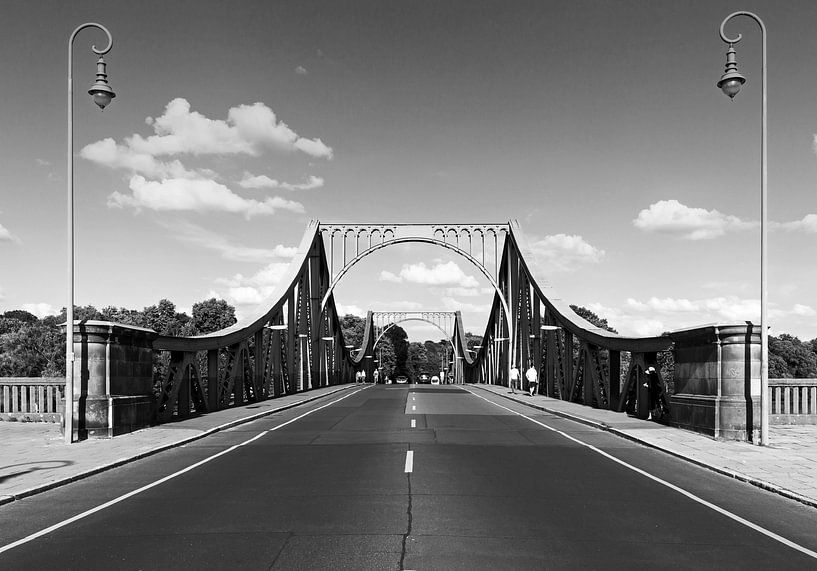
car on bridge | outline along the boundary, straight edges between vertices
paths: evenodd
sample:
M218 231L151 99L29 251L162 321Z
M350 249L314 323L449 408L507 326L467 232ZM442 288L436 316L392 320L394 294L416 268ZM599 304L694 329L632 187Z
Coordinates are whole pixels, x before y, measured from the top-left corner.
M431 382L429 376L429 375L424 373L419 376L418 380L418 384L428 384Z
M396 383L400 384L404 384L408 383L408 378L405 376L401 375L396 377Z

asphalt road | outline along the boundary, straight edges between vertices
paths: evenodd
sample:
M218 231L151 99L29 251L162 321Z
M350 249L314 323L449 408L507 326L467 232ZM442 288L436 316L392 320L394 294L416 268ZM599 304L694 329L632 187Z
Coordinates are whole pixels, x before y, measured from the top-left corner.
M817 569L817 559L802 550L817 551L817 510L707 471L611 435L495 397L453 386L382 385L335 395L236 428L49 492L0 507L0 548L57 525L47 533L0 553L0 569L605 569L628 568L707 569Z

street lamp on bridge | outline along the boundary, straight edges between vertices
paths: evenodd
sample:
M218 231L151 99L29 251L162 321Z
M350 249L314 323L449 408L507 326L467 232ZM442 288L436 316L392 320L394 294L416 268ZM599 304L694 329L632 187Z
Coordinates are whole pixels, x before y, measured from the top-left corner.
M73 103L72 52L74 40L80 31L91 27L99 29L107 35L108 43L104 49L98 49L92 45L92 51L98 55L96 81L88 91L96 105L103 111L115 96L107 81L106 64L103 57L112 47L112 37L107 28L97 23L86 23L77 27L69 37L68 46L67 133L67 258L68 280L68 301L66 309L66 372L64 422L64 439L67 444L73 443L74 421L74 363L75 357L73 349L74 301L74 217L73 184Z
M738 11L727 16L720 25L719 31L721 39L729 45L725 70L717 85L731 100L735 97L746 80L737 70L736 54L734 47L743 37L739 33L734 39L726 36L724 29L728 21L737 16L745 16L755 21L760 28L762 48L761 63L761 165L761 219L760 223L761 243L760 261L761 269L760 285L761 307L760 327L761 331L761 397L760 401L761 415L761 445L768 445L769 433L769 413L768 364L767 293L767 266L768 262L767 247L767 105L766 26L756 14L746 11Z

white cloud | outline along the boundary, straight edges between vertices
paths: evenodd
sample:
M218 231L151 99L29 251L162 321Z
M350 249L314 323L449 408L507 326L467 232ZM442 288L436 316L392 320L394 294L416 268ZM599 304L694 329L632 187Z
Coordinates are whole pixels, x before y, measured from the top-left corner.
M40 318L51 315L58 315L59 310L50 304L42 302L43 303L26 303L22 304L22 309Z
M696 300L691 300L683 298L662 298L652 297L643 302L630 298L626 302L627 307L637 312L653 312L663 314L687 314L691 316L699 316L696 322L703 323L714 321L741 321L757 319L760 312L760 305L758 300L740 298L736 296L730 295Z
M387 302L381 301L373 301L369 303L369 307L374 311L414 311L421 310L425 307L422 303L404 300L402 301L391 301Z
M122 169L141 174L150 178L200 178L204 173L189 170L178 160L167 162L159 161L152 154L134 151L131 147L124 145L119 145L110 137L85 146L79 153L85 159L113 169Z
M305 183L297 184L282 182L264 175L253 176L249 173L245 173L244 177L238 184L244 188L257 189L268 188L272 189L299 190L309 190L323 187L325 182L323 178L310 175Z
M271 214L280 209L299 213L304 211L302 204L276 197L259 201L242 197L215 180L219 177L214 171L204 168L189 169L176 157L180 155L244 155L256 157L268 150L275 149L291 152L301 151L313 157L331 159L333 151L319 139L308 139L301 137L277 118L272 110L261 102L229 108L226 120L212 119L192 110L188 101L179 97L169 102L162 116L145 120L153 129L155 134L145 137L137 133L124 139L123 144L107 138L85 146L80 153L83 158L109 168L122 169L130 173L129 186L132 194L114 192L107 198L110 207L129 207L162 210L224 211L242 214L246 217ZM290 190L305 190L324 186L324 179L311 175L301 184L281 183L267 177L249 177L241 182L247 188L269 187Z
M483 304L474 304L460 301L451 297L443 297L441 300L443 304L443 308L447 311L460 311L464 313L476 313L482 315L487 314L491 309L492 305L491 303Z
M576 269L580 264L597 263L606 255L604 251L593 246L587 242L580 235L569 235L561 234L549 235L539 239L532 239L531 246L534 254L538 261L550 269L556 271L570 271Z
M799 221L793 221L779 224L779 226L788 231L802 231L808 233L817 233L817 214L809 214Z
M277 258L291 259L297 255L297 247L287 247L279 244L272 248L260 248L244 246L236 243L221 235L189 222L177 220L171 225L165 227L175 233L175 237L181 241L195 246L205 248L219 252L224 259L235 261L262 262Z
M790 312L795 315L807 317L812 317L817 315L817 311L811 307L806 305L799 304L795 304Z
M43 166L51 166L52 163L50 161L40 158L36 158L35 160L38 165Z
M189 102L183 98L177 98L167 104L164 114L156 118L147 118L146 122L153 127L155 134L144 138L137 133L126 139L127 146L137 153L143 153L151 156L185 154L199 155L212 154L245 154L258 157L265 148L275 148L293 151L301 150L314 157L332 158L332 150L318 139L305 139L299 136L285 123L279 121L272 110L261 102L229 108L227 120L210 119L191 109Z
M251 306L258 305L274 293L276 287L287 271L290 263L284 262L272 262L250 276L245 276L240 273L236 274L229 278L223 278L215 281L220 285L226 286L226 290L218 296L237 306Z
M336 308L339 315L343 316L349 314L355 315L361 317L365 317L367 314L367 310L365 310L356 305L348 305L336 303Z
M381 271L379 278L382 281L399 283L404 282L438 286L457 286L467 288L475 288L480 286L473 276L467 275L453 260L446 263L437 262L435 266L429 268L422 262L415 264L404 264L398 275L385 271Z
M295 68L295 73L299 75L304 75L308 74L308 70L304 67L300 65Z
M716 210L710 210L688 207L673 199L659 201L640 211L633 223L639 229L649 232L658 232L678 235L683 238L693 240L712 239L723 235L728 232L744 230L756 227L757 223L743 221L736 216L726 215Z
M0 225L0 242L10 242L21 243L21 240L1 224Z
M139 175L133 175L130 180L131 195L114 192L108 198L108 205L112 207L122 207L129 206L137 209L146 208L158 211L179 211L192 210L200 212L215 211L223 211L242 214L248 219L258 215L270 215L280 209L298 213L304 213L303 204L278 197L269 197L261 201L241 197L225 186L214 181L205 179L167 179L160 181L149 181Z

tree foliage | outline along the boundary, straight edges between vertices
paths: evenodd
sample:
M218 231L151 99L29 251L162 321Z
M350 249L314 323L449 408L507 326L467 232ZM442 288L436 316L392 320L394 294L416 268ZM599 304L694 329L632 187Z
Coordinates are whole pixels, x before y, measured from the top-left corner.
M9 310L0 315L0 376L22 377L61 376L65 375L65 332L60 325L66 322L66 311L64 307L60 314L39 319L32 314L23 310ZM91 305L74 307L74 320L102 320L152 329L163 335L191 335L215 331L235 323L235 308L222 300L210 299L194 304L192 312L194 317L176 311L175 304L163 298L157 304L146 307L142 311L109 306L99 310ZM157 357L156 366L161 366Z

